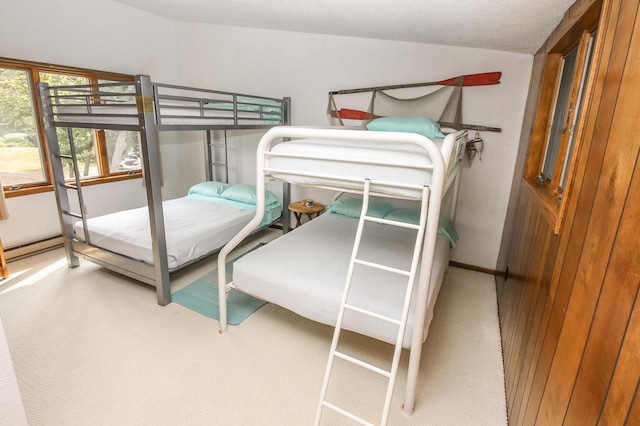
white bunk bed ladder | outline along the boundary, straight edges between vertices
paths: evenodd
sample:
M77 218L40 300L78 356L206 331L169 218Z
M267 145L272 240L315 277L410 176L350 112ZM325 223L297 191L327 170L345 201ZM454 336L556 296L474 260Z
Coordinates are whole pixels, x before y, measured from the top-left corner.
M324 407L332 410L360 424L367 425L373 424L327 401L326 398L334 360L338 358L378 374L388 379L387 387L380 424L387 425L395 381L398 369L413 290L419 264L421 251L425 232L430 190L428 186L423 186L420 220L419 225L367 216L371 181L366 178L363 195L363 204L347 275L345 286L332 341L319 403L314 424L319 425ZM337 349L342 328L345 310L351 311L393 324L398 327L398 332L390 370L385 370L339 351ZM383 315L349 304L349 294L356 265L378 269L408 277L403 307L398 319ZM373 222L417 230L417 235L410 270L403 270L359 259L358 253L365 222Z

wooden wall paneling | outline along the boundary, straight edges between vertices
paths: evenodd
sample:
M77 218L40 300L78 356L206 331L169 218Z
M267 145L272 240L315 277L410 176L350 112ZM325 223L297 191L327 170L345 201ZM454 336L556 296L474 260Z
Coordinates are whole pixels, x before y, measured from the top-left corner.
M535 58L513 185L496 270L510 270L506 280L496 279L501 330L505 355L505 378L510 424L640 424L640 304L638 298L640 275L638 268L640 248L635 229L640 222L637 155L640 148L635 140L640 124L636 98L640 90L640 48L640 28L640 23L636 25L640 0L578 0ZM559 235L554 235L541 217L542 213L530 191L517 183L524 169L522 157L523 146L528 147L537 97L531 92L538 83L534 82L536 64L544 64L542 58L573 26L584 13L594 14L602 6L589 87L586 92L582 131L576 135L583 142L577 149L574 186L565 195L567 216Z
M533 247L529 242L535 236L539 222L539 214L536 214L534 204L529 202L527 210L527 217L525 221L526 227L521 240L518 252L517 269L519 280L513 284L514 289L512 298L509 303L512 310L509 318L508 329L508 341L503 344L503 351L509 354L508 358L504 358L504 364L505 368L510 370L517 356L519 344L518 315L522 311L523 299L526 295L527 285L530 279L530 275L528 271L528 266L530 263L530 253ZM512 388L512 382L516 379L512 376L506 382L508 389Z
M514 416L516 424L524 424L528 408L530 404L535 377L543 343L550 317L553 304L555 290L552 286L552 278L556 264L556 258L558 257L560 245L560 239L555 235L551 235L550 240L550 246L542 261L544 265L543 275L540 277L542 286L540 292L537 304L536 318L534 320L534 326L531 332L531 356L520 380L519 385L523 385L522 394L522 399L517 416ZM553 233L553 229L549 226L548 232Z
M509 257L509 261L511 265L507 279L502 287L503 289L499 303L499 308L504 311L500 316L501 336L504 342L508 341L507 338L508 323L510 304L508 303L511 299L513 293L516 287L515 283L519 280L519 272L516 265L518 257L518 249L521 238L521 234L514 234L511 244L512 250ZM527 207L529 207L524 198L518 205L518 207L516 211L518 227L520 228L525 221L527 214Z
M516 404L515 397L518 382L524 361L527 346L530 336L530 331L532 324L532 320L540 286L539 278L541 265L539 261L548 242L547 236L544 231L546 222L542 216L538 215L535 221L536 225L535 230L532 236L535 242L531 245L533 248L528 257L528 261L526 279L524 283L521 306L517 313L516 324L516 329L517 333L511 345L512 357L510 364L506 367L510 372L511 378L508 391L510 395L511 404L512 408Z
M596 319L588 337L592 346L587 346L581 368L598 367L599 375L604 376L613 369L618 348L623 337L640 277L640 246L635 230L640 220L640 172L638 166L638 156L640 152L640 143L635 135L640 128L640 113L637 107L637 94L640 90L640 20L635 19L633 37L628 46L628 58L620 84L626 89L621 92L617 107L617 113L612 126L611 140L603 170L608 177L604 184L605 203L611 200L614 207L618 205L614 199L623 197L624 209L621 213L622 221L619 229L613 229L611 220L607 221L607 215L617 215L617 209L613 208L601 213L594 222L594 226L605 228L599 235L601 240L612 232L617 231L611 259L604 269L607 275L599 301ZM595 394L602 400L605 389L599 388L592 375L586 374L578 377L573 393L570 413L572 418L584 418L597 416L592 404L588 404L586 399ZM622 10L625 15L637 16L638 2L631 2L630 10ZM630 183L626 181L627 177L634 180Z
M620 425L625 424L625 419L629 416L633 417L632 410L636 410L635 421L630 421L626 424L633 425L640 424L640 418L639 414L640 402L639 388L640 384L640 293L636 292L634 305L616 363L614 374L608 386L608 391L600 415L599 422L603 425ZM573 411L573 401L569 410Z
M616 240L606 272L606 276L600 293L592 326L589 331L588 338L569 404L566 419L567 424L596 424L601 411L601 405L592 401L604 401L632 313L640 284L640 241L634 233L640 220L640 169L638 161L640 157L640 147L635 146L637 151L633 181L627 196L620 226L616 231ZM640 350L633 357L636 363L635 375L627 370L631 379L638 380ZM615 411L627 412L629 404L623 404L619 401ZM640 340L640 335L636 335L635 340ZM630 339L635 339L631 333ZM625 386L627 391L632 390Z
M510 290L510 296L506 312L506 320L504 333L506 340L503 344L503 362L505 366L509 365L513 356L512 349L512 344L514 340L514 325L518 310L522 292L527 278L525 267L528 259L527 254L531 246L527 242L531 235L536 222L533 218L534 212L534 206L528 202L524 219L526 228L521 239L520 239L513 265L515 275Z
M511 267L507 274L506 267L502 276L500 277L496 276L496 287L498 303L498 309L505 307L504 302L508 296L511 286L508 282L508 279L513 277L516 271L511 271ZM520 199L515 205L514 218L514 222L518 228L523 221L524 201ZM513 233L508 243L510 247L515 247L519 236L517 233ZM501 332L505 331L503 321L506 319L502 315L500 319L501 328ZM513 259L513 253L510 251L508 258L509 259L504 262L507 263Z
M514 419L517 419L523 404L528 374L534 355L534 349L536 345L536 337L538 334L544 308L548 295L548 289L545 285L548 281L550 274L551 267L543 262L539 262L539 268L536 272L536 277L535 288L531 301L532 305L527 319L525 335L526 337L522 343L522 354L519 365L516 370L511 372L517 377L517 381L512 390L510 396L513 403L510 405L514 408L510 412ZM553 251L554 244L559 239L555 237L553 230L547 223L543 221L544 228L539 230L539 234L544 236L544 245L542 248L542 252L538 258L541 259L543 254Z
M640 382L639 382L635 393L636 397L634 400L633 404L630 409L627 417L624 425L636 425L640 424L640 398L637 397L640 391Z

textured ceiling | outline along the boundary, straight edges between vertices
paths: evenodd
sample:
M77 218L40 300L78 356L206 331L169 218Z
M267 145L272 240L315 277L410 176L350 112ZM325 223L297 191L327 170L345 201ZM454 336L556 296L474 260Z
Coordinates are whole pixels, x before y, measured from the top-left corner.
M121 3L165 17L171 20L322 34L469 47L533 54L540 48L550 33L560 21L564 13L576 0L270 0L115 0Z

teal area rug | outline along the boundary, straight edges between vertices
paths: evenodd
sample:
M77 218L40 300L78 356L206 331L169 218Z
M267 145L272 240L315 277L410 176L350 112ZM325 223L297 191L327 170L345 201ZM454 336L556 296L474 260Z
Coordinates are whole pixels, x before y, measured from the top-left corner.
M172 301L208 317L219 320L218 286L217 269L214 269L185 287L172 294ZM245 294L232 288L227 296L227 309L228 323L232 325L238 325L251 314L267 303L264 301ZM232 264L245 254L258 248L267 243L262 243L243 254L226 263L226 280L230 283L232 276Z

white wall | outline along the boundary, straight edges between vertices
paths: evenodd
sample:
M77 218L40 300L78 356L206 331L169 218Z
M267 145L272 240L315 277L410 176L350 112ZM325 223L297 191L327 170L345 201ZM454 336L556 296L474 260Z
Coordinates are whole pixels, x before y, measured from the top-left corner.
M23 0L11 2L11 13L0 13L0 56L4 57L130 74L148 74L156 81L179 83L175 56L176 52L175 28L172 21L107 0ZM54 193L47 193L6 199L10 215L9 220L0 222L0 234L5 248L47 237L60 234L60 229ZM89 214L93 215L122 208L136 207L145 204L144 191L139 180L89 187L86 192ZM164 156L184 161L170 140L162 140ZM182 190L182 185L171 185L175 181L167 178L165 188L168 197ZM183 163L183 170L191 169Z
M293 125L327 125L326 117L327 93L332 90L438 80L459 75L491 71L503 71L500 85L464 88L463 116L466 123L503 128L501 133L481 132L486 145L481 161L475 160L472 167L464 170L457 222L461 240L453 255L455 261L491 269L495 268L506 210L533 58L525 55L486 50L353 38L187 23L176 23L176 29L180 70L183 79L199 86L275 97L292 96ZM241 179L253 179L255 142L236 147L239 169L244 170ZM327 203L332 194L306 188L294 188L293 197L311 197ZM368 100L357 96L337 98L338 107L366 109ZM395 92L398 97L411 97L426 93L425 88Z

